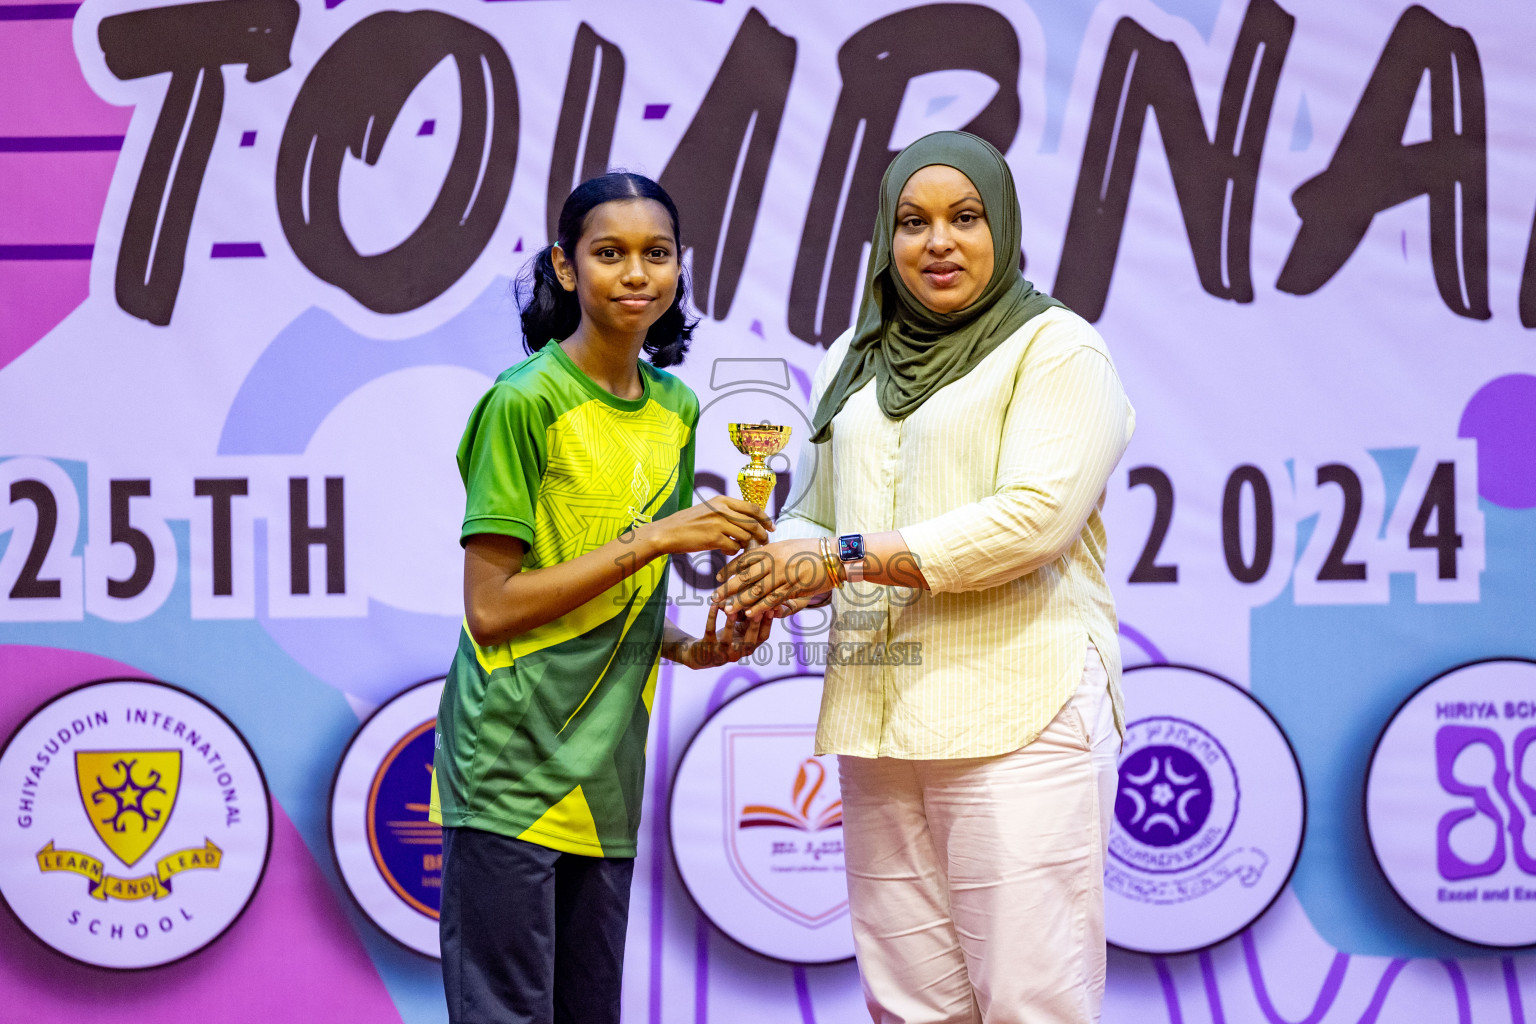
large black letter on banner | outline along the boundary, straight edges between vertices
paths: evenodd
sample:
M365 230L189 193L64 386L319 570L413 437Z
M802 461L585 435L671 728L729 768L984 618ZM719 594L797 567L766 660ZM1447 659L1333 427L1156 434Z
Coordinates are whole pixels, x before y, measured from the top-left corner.
M344 289L365 307L387 315L417 309L449 289L477 259L497 227L511 186L517 149L518 97L512 66L497 40L479 28L445 13L385 11L368 16L343 34L316 64L297 96L282 138L277 165L277 203L283 229L297 257L317 276ZM431 210L408 238L387 252L365 257L352 245L340 220L339 185L345 153L376 163L395 120L409 95L436 65L450 55L456 61L461 87L461 127L452 162Z
M1298 296L1318 291L1341 268L1362 240L1375 214L1422 194L1428 194L1431 263L1441 298L1452 311L1469 318L1489 319L1487 264L1487 190L1485 102L1479 55L1470 33L1447 24L1421 6L1407 9L1396 24L1328 168L1293 192L1293 202L1303 222L1275 287ZM1402 139L1424 73L1429 76L1431 140L1404 146Z
M1294 18L1271 0L1252 0L1239 31L1221 95L1214 140L1209 140L1187 65L1177 46L1154 36L1130 18L1120 19L1111 37L1091 115L1081 166L1053 294L1092 322L1103 313L1118 252L1148 110L1155 114L1200 282L1208 294L1245 303L1253 300L1250 266L1251 229L1259 168L1275 92L1294 26Z
M108 68L118 79L129 80L170 72L171 77L138 179L121 240L116 271L116 295L119 306L129 314L162 326L170 324L184 267L186 245L200 189L221 116L224 91L222 65L246 64L246 80L257 83L289 68L289 51L300 11L297 0L220 0L135 11L102 19L97 34Z
M548 238L556 239L558 217L567 196L579 183L607 172L625 71L625 60L622 50L583 22L577 32L551 158L546 209Z
M1518 299L1519 316L1522 326L1529 328L1536 327L1536 223L1533 225L1522 275Z
M849 325L864 243L870 240L877 209L879 181L894 155L889 143L909 79L939 70L972 70L991 76L1000 86L990 103L963 129L984 138L1006 154L1015 136L1020 118L1018 83L1020 55L1017 36L1009 20L990 8L971 4L934 4L890 14L855 33L839 50L839 68L843 85L807 212L790 291L788 321L791 332L802 340L828 346Z
M310 594L309 548L317 544L326 550L326 594L342 594L346 593L344 477L325 477L325 496L326 522L320 526L311 526L309 519L308 477L291 477L289 481L290 531L290 593L296 596Z
M699 109L664 170L660 183L676 200L692 250L693 300L697 308L718 320L726 319L743 270L772 153L777 139L796 58L797 41L773 28L755 7L748 12Z

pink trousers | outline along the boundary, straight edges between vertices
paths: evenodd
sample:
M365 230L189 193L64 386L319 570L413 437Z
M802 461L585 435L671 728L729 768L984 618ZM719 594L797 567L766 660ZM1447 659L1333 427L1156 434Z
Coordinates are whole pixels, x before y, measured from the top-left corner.
M1103 872L1117 776L1119 746L1104 667L1090 644L1080 687L1037 739L1019 750L995 757L931 760L839 756L847 873L857 956L867 1004L876 1024L1091 1024L1099 1019L1105 983Z

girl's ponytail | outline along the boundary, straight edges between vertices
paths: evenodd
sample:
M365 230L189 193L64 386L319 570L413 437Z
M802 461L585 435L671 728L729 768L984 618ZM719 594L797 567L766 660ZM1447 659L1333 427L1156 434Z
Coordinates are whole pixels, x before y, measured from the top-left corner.
M537 252L516 281L516 301L520 308L524 347L531 355L552 341L562 340L574 333L580 322L580 305L575 293L566 291L556 275L551 258L552 246L547 246Z

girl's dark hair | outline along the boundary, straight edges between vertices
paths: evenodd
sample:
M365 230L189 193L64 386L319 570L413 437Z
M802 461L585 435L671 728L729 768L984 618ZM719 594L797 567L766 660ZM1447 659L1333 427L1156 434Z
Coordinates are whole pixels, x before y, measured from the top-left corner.
M574 333L580 323L581 311L577 296L561 287L550 256L552 245L538 251L519 276L516 287L525 349L531 354L553 340L562 340ZM653 199L668 211L681 260L681 240L677 207L666 191L653 180L632 172L616 171L583 182L567 197L557 221L556 241L572 260L589 213L604 202L638 199ZM649 329L643 347L653 365L663 367L682 362L698 319L687 314L688 276L680 270L675 301Z

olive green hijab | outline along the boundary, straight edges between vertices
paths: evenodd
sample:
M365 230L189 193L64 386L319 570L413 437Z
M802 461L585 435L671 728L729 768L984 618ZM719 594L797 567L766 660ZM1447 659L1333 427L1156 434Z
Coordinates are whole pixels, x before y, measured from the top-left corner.
M826 441L830 423L850 397L873 376L881 410L892 419L904 419L943 386L963 377L1030 318L1061 302L1034 288L1021 274L1016 256L1021 250L1021 215L1012 175L1001 153L985 140L965 132L945 131L924 136L897 155L883 176L868 272L851 345L837 373L818 404L812 424L812 441ZM994 273L979 297L969 307L950 313L934 313L913 296L891 264L898 198L908 179L920 169L935 164L953 167L966 175L979 191L994 246Z

